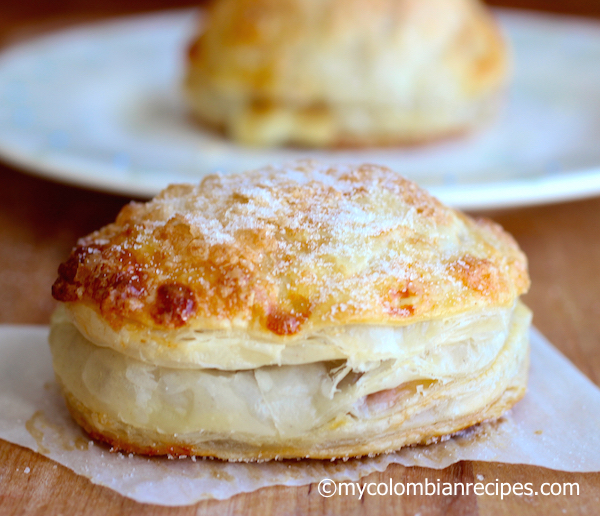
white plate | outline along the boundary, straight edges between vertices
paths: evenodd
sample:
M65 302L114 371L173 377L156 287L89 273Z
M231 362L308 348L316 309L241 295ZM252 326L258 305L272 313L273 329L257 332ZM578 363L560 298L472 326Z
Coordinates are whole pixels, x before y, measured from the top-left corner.
M80 185L130 195L151 196L171 182L196 181L205 174L217 171L231 172L308 156L332 162L371 162L384 164L413 179L453 206L470 209L527 205L600 194L600 23L499 10L500 20L513 45L516 56L515 76L504 113L490 129L464 140L407 150L330 151L264 150L242 148L197 127L188 118L179 93L186 46L197 25L198 11L185 10L133 17L64 31L10 48L0 55L0 157L36 174Z

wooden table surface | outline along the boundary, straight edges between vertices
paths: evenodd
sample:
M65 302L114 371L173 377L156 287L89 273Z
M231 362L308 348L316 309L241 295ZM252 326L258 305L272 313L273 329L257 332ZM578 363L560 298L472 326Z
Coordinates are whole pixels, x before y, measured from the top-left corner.
M429 480L472 482L481 477L502 482L579 482L580 496L524 497L456 496L366 497L361 502L351 497L321 498L314 485L296 488L274 487L220 501L205 501L189 507L171 508L139 504L97 485L36 453L0 440L0 514L80 515L97 514L246 514L387 514L427 516L441 514L465 515L600 514L600 474L571 474L534 467L463 461L442 471L394 466L364 479L373 482L415 482ZM532 288L524 300L534 311L534 324L589 378L600 386L600 217L600 198L575 202L486 213L513 234L529 257ZM30 176L0 163L0 323L25 323L46 324L54 305L49 293L58 264L64 259L77 238L113 220L120 207L130 199L57 184ZM92 18L175 5L162 0L50 1L25 0L0 7L0 43L21 38L40 29ZM600 16L600 3L596 0L511 0L492 3Z

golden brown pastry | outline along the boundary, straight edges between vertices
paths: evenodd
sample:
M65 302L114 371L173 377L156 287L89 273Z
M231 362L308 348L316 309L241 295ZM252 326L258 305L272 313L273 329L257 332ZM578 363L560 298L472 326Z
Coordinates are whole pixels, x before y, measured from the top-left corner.
M472 219L445 206L417 186L385 168L372 165L331 167L306 160L286 167L270 167L237 175L210 175L198 185L172 185L150 202L125 205L115 222L80 240L67 261L61 265L52 293L61 304L53 319L50 341L56 375L75 419L93 436L123 450L151 454L200 455L232 460L262 460L299 457L335 458L388 452L409 444L428 442L503 413L524 395L527 373L529 312L517 299L529 288L526 259L511 237L493 222Z
M305 146L364 146L420 143L464 132L486 123L495 112L507 81L507 48L496 24L487 8L478 0L217 0L212 3L202 24L201 32L190 48L185 83L185 93L193 113L208 125L218 128L241 143L259 146L294 144Z

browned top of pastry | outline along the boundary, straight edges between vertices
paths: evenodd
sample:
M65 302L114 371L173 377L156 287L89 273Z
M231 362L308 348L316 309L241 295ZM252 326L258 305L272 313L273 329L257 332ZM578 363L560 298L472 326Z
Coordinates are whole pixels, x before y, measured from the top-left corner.
M253 99L305 104L336 102L367 102L373 104L410 103L420 89L443 86L435 95L475 97L488 90L495 90L505 82L507 71L506 45L488 9L478 0L220 0L211 4L199 34L190 49L189 59L191 67L202 72L204 79L217 89L230 93L241 91Z
M331 167L306 160L286 167L270 167L237 175L209 175L198 185L172 185L148 203L131 203L123 208L115 222L81 239L59 271L53 290L54 298L67 303L83 303L97 310L115 329L125 324L139 324L157 328L239 328L285 336L325 326L360 323L381 324L406 324L492 306L508 306L529 287L526 258L509 235L491 221L476 221L444 205L414 184L386 168L373 165Z

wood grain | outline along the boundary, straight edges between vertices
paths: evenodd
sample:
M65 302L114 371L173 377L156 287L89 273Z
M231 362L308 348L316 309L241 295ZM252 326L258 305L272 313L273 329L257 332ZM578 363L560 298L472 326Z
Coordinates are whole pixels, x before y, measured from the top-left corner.
M465 481L533 482L537 486L544 482L579 482L580 496L552 497L525 497L455 496L366 497L362 500L345 497L321 498L314 485L297 488L274 487L220 501L207 501L189 507L171 508L139 504L95 484L46 458L23 448L0 440L0 514L128 515L143 512L150 515L235 514L298 514L467 515L591 515L600 513L600 474L572 474L534 467L464 461L441 471L422 468L389 467L385 472L369 475L364 482L416 482L424 480ZM513 234L529 257L533 287L524 300L534 310L534 323L574 364L596 384L600 383L600 198L577 202L486 213ZM0 323L47 323L54 305L49 293L57 267L77 238L113 220L118 211L129 199L65 186L28 176L12 168L0 165ZM167 4L165 0L73 0L69 1L27 0L8 4L0 19L0 41L6 41L42 29L74 21L141 10L195 4L188 1ZM490 3L600 16L600 4L595 0L503 0Z

